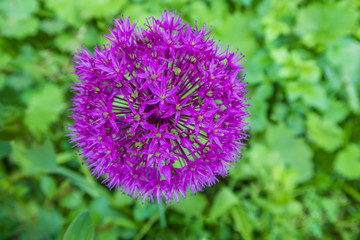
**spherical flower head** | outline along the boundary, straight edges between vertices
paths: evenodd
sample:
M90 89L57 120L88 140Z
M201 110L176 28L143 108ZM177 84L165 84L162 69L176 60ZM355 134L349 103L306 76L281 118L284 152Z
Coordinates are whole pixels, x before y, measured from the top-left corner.
M98 177L103 176L103 182L110 188L120 189L134 198L152 201L179 201L179 195L185 197L189 188L193 194L219 181L218 176L225 177L241 156L241 150L247 137L248 124L243 121L248 115L245 94L247 84L243 82L245 70L241 63L245 61L241 53L234 53L222 47L209 37L210 31L205 26L200 29L183 22L179 13L164 11L159 19L152 17L148 19L144 29L139 29L126 18L114 20L114 28L105 36L111 43L101 48L95 46L93 55L84 48L75 55L74 66L79 82L73 85L74 94L72 116L74 123L70 128L71 141L78 147L79 153L93 174Z

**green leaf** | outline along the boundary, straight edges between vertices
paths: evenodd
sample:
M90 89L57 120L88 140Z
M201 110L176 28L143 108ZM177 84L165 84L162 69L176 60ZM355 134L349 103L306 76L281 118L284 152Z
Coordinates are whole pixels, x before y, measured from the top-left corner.
M349 114L350 113L348 108L346 104L344 102L335 100L334 99L330 99L328 103L328 106L325 112L324 113L324 119L326 119L330 121L337 122L337 123L343 121Z
M43 176L40 180L40 189L42 190L43 194L49 198L53 198L56 194L57 190L56 182L55 181L52 177L48 176Z
M330 42L340 37L351 33L355 26L357 21L358 15L357 7L349 1L328 2L323 3L319 2L313 2L306 7L301 9L298 15L295 29L297 33L302 39L305 45L309 47L313 47L317 45L326 45Z
M254 98L249 101L250 104L249 113L251 116L250 124L252 132L258 132L264 130L266 126L268 123L267 115L268 105L266 101L259 98Z
M25 1L19 0L3 0L0 4L0 10L3 10L4 15L15 19L26 19L38 9L38 2L35 0L29 0Z
M327 217L332 223L336 223L338 214L339 212L339 204L337 200L337 199L332 198L328 197L330 198L322 198L321 201L322 207L323 207Z
M84 195L81 191L75 190L75 191L73 190L60 200L60 204L62 207L75 210L80 208L80 210L83 203L83 195Z
M360 149L358 144L352 143L338 153L335 158L334 167L335 171L341 175L347 178L352 179L360 179Z
M89 213L88 210L85 210L76 217L67 229L64 236L63 240L90 240L94 239L94 226L93 224Z
M37 228L39 229L38 231L44 235L42 236L48 236L46 237L51 238L54 236L58 236L62 226L62 219L60 214L55 207L50 207L52 208L41 208L38 214L38 224Z
M57 121L61 113L65 109L64 98L62 91L56 86L51 84L47 84L44 88L35 94L32 95L28 100L29 102L24 121L26 125L33 134L39 139L42 133L47 133L49 126L56 121Z
M345 84L345 92L346 90L348 104L351 110L355 113L360 113L360 103L358 89L357 84L360 79L358 72L358 68L360 64L360 43L352 38L344 38L339 40L330 46L327 50L325 56L325 75L329 81L330 85L335 91L339 91Z
M51 19L52 20L47 19L45 20L43 20L40 25L41 30L50 35L53 35L61 33L65 28L66 26L62 21Z
M24 38L28 36L32 36L36 34L39 27L39 21L37 18L29 17L28 19L24 20L19 20L13 21L9 20L9 22L5 23L5 27L2 28L2 32L4 36L16 38L20 39Z
M117 191L114 193L114 197L110 199L111 203L112 206L121 207L125 207L131 205L135 200L133 199L129 196L125 194L121 191Z
M354 113L359 114L360 112L360 103L358 91L360 89L355 85L354 81L349 81L351 82L347 82L346 86L345 90L346 89L348 103L350 107Z
M78 173L64 167L58 167L52 171L54 172L52 173L60 174L70 179L73 184L78 186L80 189L88 194L93 197L96 197L107 194L107 192L98 186L96 182L92 181L89 181L82 176Z
M79 49L81 45L81 42L73 34L63 33L59 35L58 35L55 40L55 45L64 52L66 52L75 53L77 49Z
M12 154L17 164L22 170L25 174L30 175L34 175L41 172L46 173L51 172L55 170L57 165L56 164L54 147L50 141L46 141L43 145L37 146L33 146L35 147L29 149L19 142L17 141L12 141L11 146L13 150Z
M9 142L5 141L0 141L0 159L8 155L11 151L11 147Z
M184 214L186 217L190 217L195 216L200 217L207 206L208 204L207 200L201 193L197 193L197 194L192 196L188 196L184 199L180 199L180 202L171 204L170 207L171 208L179 212Z
M307 117L306 124L308 130L307 133L309 139L325 151L332 152L342 146L343 142L343 131L335 122L328 119L324 119L317 115L313 113L309 113Z
M254 53L258 46L254 34L251 29L248 25L249 23L249 19L254 19L254 16L250 14L241 14L236 12L233 14L226 14L226 19L221 22L216 21L212 20L206 24L211 24L216 30L215 34L216 34L218 38L222 40L221 44L225 45L225 46L229 45L232 51L236 51L236 49L240 49L241 52L245 54L246 57L251 57ZM215 24L218 26L216 28Z
M234 220L235 224L236 227L241 234L242 238L245 240L249 240L253 239L252 230L252 228L248 218L243 208L239 203L238 205L234 206L232 212L231 210L231 214Z
M34 35L37 31L39 24L39 22L37 18L32 17L32 15L38 8L38 2L35 0L21 1L23 0L6 0L0 3L0 13L2 9L6 18L2 19L0 14L0 26L1 31L5 36L19 38L23 38L30 35Z
M213 220L215 220L219 217L225 214L235 205L239 203L239 201L236 195L230 189L226 187L222 187L215 197L214 201L210 209L209 216L209 220L215 221Z
M143 204L142 205L141 201L137 201L133 211L134 219L136 221L141 221L145 220L149 218L157 212L158 212L158 206L154 204L146 202Z
M297 138L292 130L288 128L283 124L280 124L276 126L268 126L265 137L267 144L272 152L277 156L275 159L277 162L281 163L285 166L289 167L297 172L297 183L308 181L313 175L313 171L312 152L308 145L305 143L304 139Z
M10 140L14 138L19 134L20 134L21 130L19 126L21 124L21 120L24 113L24 107L17 93L11 88L6 87L0 91L0 139L5 140Z
M83 18L82 20L80 13L79 15L79 10L76 6L77 1L67 0L48 0L44 2L46 6L46 7L55 12L57 17L67 23L75 27L80 27L83 23Z
M75 1L77 6L80 11L80 15L85 19L94 18L99 18L108 17L115 18L119 17L120 14L122 10L122 7L126 4L126 0L94 0L90 1L84 0Z
M324 73L329 79L334 88L335 89L339 88L344 83L351 81L357 82L360 78L358 73L358 69L360 64L360 43L352 38L342 38L337 41L333 44L328 47L325 53L325 63L327 67L331 68L331 73L330 74L329 69ZM351 61L348 60L351 59Z
M327 106L327 102L326 93L325 89L321 86L317 84L313 84L305 82L291 82L286 85L285 89L289 100L293 102L294 101L298 99L302 99L305 104L311 107L314 107L321 110L325 110Z

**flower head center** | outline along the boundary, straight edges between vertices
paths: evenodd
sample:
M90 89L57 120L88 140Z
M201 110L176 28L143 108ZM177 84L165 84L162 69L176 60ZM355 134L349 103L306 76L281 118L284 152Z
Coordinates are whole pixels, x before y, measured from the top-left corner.
M151 77L154 81L157 77L157 75L155 74L151 74Z
M177 76L180 75L181 71L181 69L180 68L176 68L173 70L175 75Z
M136 121L140 121L141 117L138 113L137 115L134 116L136 117L134 117Z
M182 107L180 104L176 104L176 110L179 111L183 108Z
M164 100L166 98L165 94L161 94L160 97L160 99Z
M210 148L209 147L205 147L203 151L204 153L208 153L210 150Z
M157 157L161 156L160 155L160 152L156 152L155 155Z
M198 116L198 121L201 122L203 121L204 117L201 115Z
M157 133L156 135L157 136L155 137L160 139L162 136L162 134L161 133Z

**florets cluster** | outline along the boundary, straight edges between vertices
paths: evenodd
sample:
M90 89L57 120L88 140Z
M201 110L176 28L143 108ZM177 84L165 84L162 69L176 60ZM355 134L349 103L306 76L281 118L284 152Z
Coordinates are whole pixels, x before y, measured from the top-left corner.
M247 125L243 120L248 117L245 90L247 84L242 82L244 69L240 64L244 61L242 54L232 53L218 45L208 37L210 32L205 26L201 29L182 22L181 17L174 12L164 12L158 20L153 17L147 20L146 29L136 29L136 24L130 24L128 17L114 21L114 29L104 36L111 42L102 48L95 47L93 56L84 48L75 55L75 73L78 77L79 83L74 83L73 113L74 125L70 127L72 139L93 175L104 176L103 182L110 188L121 189L133 197L161 201L164 197L166 201L179 200L179 195L185 197L188 188L193 193L218 182L217 175L225 177L240 157L241 149L245 144Z

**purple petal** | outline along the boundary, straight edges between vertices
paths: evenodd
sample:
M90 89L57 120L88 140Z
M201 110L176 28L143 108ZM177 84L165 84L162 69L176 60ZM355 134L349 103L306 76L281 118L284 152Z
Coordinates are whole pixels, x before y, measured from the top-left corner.
M162 169L162 173L167 181L170 182L171 180L171 174L172 170L171 170L170 166L166 165L167 166L163 166Z
M155 99L150 100L146 102L146 104L151 105L158 104L156 103L160 102L160 98L156 97Z
M192 149L193 147L189 139L187 138L182 138L181 141L182 148L183 147L187 149Z
M195 122L195 118L190 118L183 124L186 125L190 125L194 123Z
M159 110L162 111L165 107L165 101L163 100L161 100L159 106Z
M164 138L173 139L178 139L180 138L170 133L162 133L162 135Z
M218 137L214 137L213 139L216 144L222 149L223 149L223 147Z
M131 128L130 134L134 134L139 124L139 122L135 121L137 122L134 122Z
M178 111L176 111L175 116L175 125L177 125L180 119L180 112Z
M196 138L198 136L199 132L199 123L196 123L195 126L195 132Z
M149 149L157 149L158 147L158 140L159 139L156 138L152 139L152 140L149 146Z
M150 131L157 131L157 128L153 125L145 121L141 121L140 123L143 128Z
M175 113L175 109L174 108L170 108L161 118L166 118L171 116Z
M169 124L167 123L162 125L161 125L159 129L159 132L163 132L166 128L167 130L167 128Z

